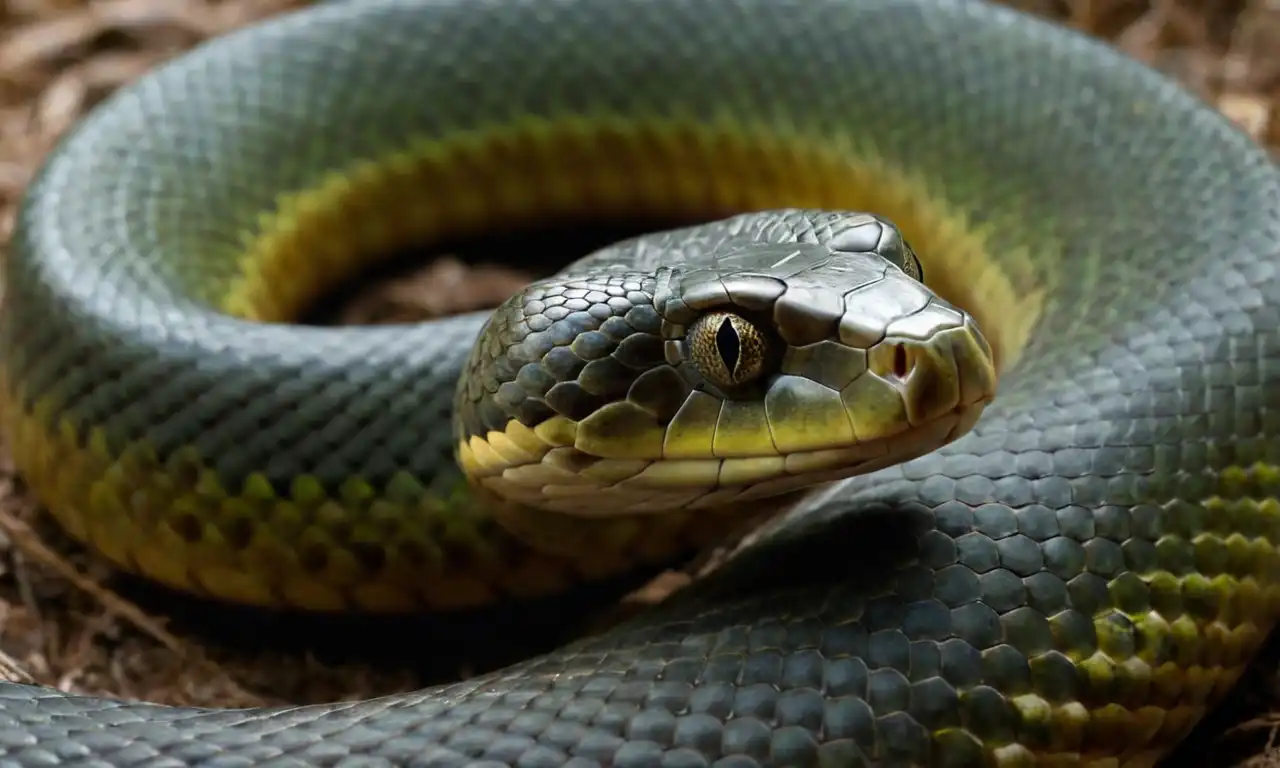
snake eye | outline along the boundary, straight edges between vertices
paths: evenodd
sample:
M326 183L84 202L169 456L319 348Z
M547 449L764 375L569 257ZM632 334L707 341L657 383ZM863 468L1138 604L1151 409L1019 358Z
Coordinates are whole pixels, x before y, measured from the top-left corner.
M688 331L691 359L705 378L718 387L730 390L751 382L763 373L769 345L767 337L753 324L736 314L719 312L705 315L696 321Z
M903 245L902 262L901 267L904 273L919 282L923 283L923 268L914 250L904 240Z
M923 283L923 268L914 250L906 240L901 230L887 219L881 216L872 214L883 225L882 238L876 250L884 258L898 267L908 276L919 282Z
M902 271L905 271L906 275L922 283L924 282L924 268L920 264L920 259L905 241L902 244Z

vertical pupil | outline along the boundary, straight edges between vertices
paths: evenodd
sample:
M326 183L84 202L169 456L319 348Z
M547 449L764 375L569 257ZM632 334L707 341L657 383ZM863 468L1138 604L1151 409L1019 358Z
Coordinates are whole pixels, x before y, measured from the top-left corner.
M727 318L722 321L716 333L716 347L721 358L731 375L736 372L741 350L739 337L731 321Z

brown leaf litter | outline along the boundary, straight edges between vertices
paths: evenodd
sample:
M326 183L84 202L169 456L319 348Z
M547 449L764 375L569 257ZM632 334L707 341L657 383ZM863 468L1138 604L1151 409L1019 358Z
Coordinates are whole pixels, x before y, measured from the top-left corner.
M249 621L248 634L261 637L279 628L255 618L222 617L210 620L176 602L157 610L145 589L122 589L111 569L67 540L33 505L7 460L0 462L0 649L0 676L86 693L209 706L239 706L358 698L417 687L425 679L419 672L361 660L335 659L293 648L244 648L218 634L236 634L234 621ZM8 239L19 194L56 138L112 90L202 40L304 3L299 0L6 0L0 3L0 243ZM1010 0L1014 4L1105 38L1129 54L1179 78L1264 143L1280 147L1280 55L1280 0ZM1280 765L1280 679L1275 642L1221 712L1202 727L1168 765ZM340 317L348 322L384 322L491 306L526 278L499 270L470 268L455 260L445 259L405 279L381 283L349 300ZM471 645L438 654L436 676L464 676L474 669ZM678 573L649 585L639 600L656 601L688 579ZM210 633L174 628L202 622Z

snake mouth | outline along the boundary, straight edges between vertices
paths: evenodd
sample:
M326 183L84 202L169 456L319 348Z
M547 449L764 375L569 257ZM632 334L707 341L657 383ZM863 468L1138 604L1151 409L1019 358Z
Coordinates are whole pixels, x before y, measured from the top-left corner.
M797 451L785 454L694 459L615 459L592 457L568 445L550 449L536 462L477 471L474 459L462 461L475 483L507 500L546 510L582 517L607 517L621 514L660 513L676 508L703 509L766 499L888 467L927 454L967 433L980 417L991 398L984 398L957 406L919 426L909 426L889 436L844 447Z

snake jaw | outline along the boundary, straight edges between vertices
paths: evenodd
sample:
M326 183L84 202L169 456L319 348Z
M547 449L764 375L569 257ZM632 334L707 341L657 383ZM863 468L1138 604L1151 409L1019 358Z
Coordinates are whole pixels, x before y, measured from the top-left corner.
M503 465L491 459L507 452L493 449L494 445L512 445L510 433L491 433L486 441L477 437L459 446L459 461L475 483L502 498L544 510L584 517L607 517L622 514L661 513L676 508L703 509L782 496L798 490L882 469L924 455L967 433L977 421L989 401L981 400L960 404L946 414L888 436L846 446L764 456L685 459L613 459L592 456L572 446L546 447L540 457L527 463ZM513 421L513 432L522 433L522 428Z

